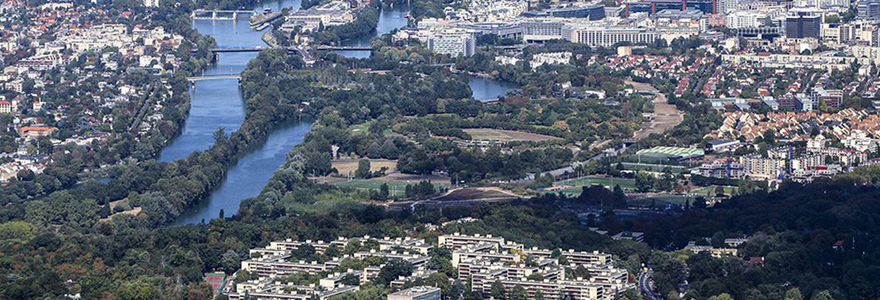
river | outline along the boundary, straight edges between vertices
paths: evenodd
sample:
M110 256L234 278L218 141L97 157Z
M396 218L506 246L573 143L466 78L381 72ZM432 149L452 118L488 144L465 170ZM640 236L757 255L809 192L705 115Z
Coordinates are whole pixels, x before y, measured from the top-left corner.
M408 20L406 17L409 11L409 5L398 5L393 7L382 9L378 20L376 29L372 35L364 36L360 38L346 41L342 43L342 46L351 47L366 47L371 45L372 38L386 34L396 29L402 28L408 26ZM343 56L351 58L367 58L371 55L371 51L349 50L333 52Z
M257 195L279 167L285 162L287 152L300 143L311 128L311 123L292 123L281 126L271 133L264 144L248 152L231 167L222 183L204 200L187 210L176 220L175 224L192 224L217 218L222 210L227 218L237 213L242 200ZM196 82L190 91L191 107L181 134L160 152L158 159L164 163L185 158L196 151L202 151L213 145L213 133L220 128L224 128L227 134L238 129L245 118L244 102L238 79L214 79ZM243 47L266 46L261 37L263 31L252 31L247 20L194 20L193 25L201 33L214 37L220 47ZM349 42L348 46L369 46L371 38L406 26L408 7L400 6L381 11L375 35ZM208 68L204 73L210 75L240 74L257 53L220 53L216 64ZM475 99L484 101L494 99L510 90L512 86L489 79L472 77L470 83ZM264 2L257 9L270 8L274 11L287 7L300 8L301 0L280 0ZM370 55L370 51L344 51L343 55L362 58Z
M186 211L176 220L174 224L192 224L217 218L222 210L227 218L237 212L242 200L257 195L286 159L286 154L295 146L300 143L311 127L311 123L290 123L276 128L268 137L264 144L253 149L240 158L228 171L225 179L207 198ZM213 144L213 133L219 128L225 128L227 134L238 129L245 117L244 102L238 79L215 79L196 82L190 92L191 98L191 108L181 134L162 150L159 156L160 161L167 162L184 158L196 151L205 150ZM201 33L214 37L220 47L235 47L266 46L261 38L262 32L250 30L248 20L197 20L192 24ZM216 64L204 71L206 75L240 74L250 60L256 57L257 53L220 53ZM270 8L275 11L285 7L300 8L300 0L266 1L256 9Z

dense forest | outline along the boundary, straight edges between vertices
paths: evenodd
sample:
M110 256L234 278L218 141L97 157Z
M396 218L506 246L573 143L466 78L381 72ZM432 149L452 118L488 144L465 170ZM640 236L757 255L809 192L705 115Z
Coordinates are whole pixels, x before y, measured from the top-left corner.
M835 299L875 299L880 297L880 277L877 273L880 263L876 258L880 255L880 228L877 223L880 217L880 188L876 185L880 176L880 168L869 167L835 179L821 180L805 185L789 182L772 192L761 191L734 197L710 208L693 209L676 216L629 220L617 225L622 229L645 232L645 241L657 249L680 249L690 241L710 240L715 244L726 237L749 236L749 241L738 250L744 259L761 258L759 265L747 265L743 259L734 257L719 259L704 255L684 255L685 259L676 264L664 261L659 272L673 273L686 264L689 276L668 276L659 282L664 296L686 278L690 286L688 296L700 299L726 293L737 299L780 299L789 287L798 287L806 298L829 299L815 296L829 294Z

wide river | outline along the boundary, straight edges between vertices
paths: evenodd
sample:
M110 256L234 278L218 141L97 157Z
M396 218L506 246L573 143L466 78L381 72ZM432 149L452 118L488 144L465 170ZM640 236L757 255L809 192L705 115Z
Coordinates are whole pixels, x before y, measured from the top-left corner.
M300 143L311 128L311 123L295 123L281 126L272 132L264 144L247 153L229 170L225 179L205 200L187 210L177 219L176 224L192 224L217 218L222 210L227 218L234 215L243 199L256 196L285 160L287 152ZM221 127L228 134L238 129L245 117L243 96L237 79L213 79L196 82L191 90L191 108L181 134L159 153L159 161L167 162L185 158L196 151L203 151L212 145L214 132ZM201 33L215 37L219 47L240 47L267 46L261 39L262 32L251 30L246 20L197 20L192 24ZM240 74L257 53L220 53L216 64L204 71L206 75ZM476 100L493 100L513 88L509 85L486 79L472 77L470 83ZM384 34L407 25L407 7L382 10L375 35ZM277 0L262 3L257 9L270 8L275 11L285 7L299 8L302 0ZM342 51L341 55L352 57L368 57L369 51ZM370 36L351 42L345 45L369 45Z

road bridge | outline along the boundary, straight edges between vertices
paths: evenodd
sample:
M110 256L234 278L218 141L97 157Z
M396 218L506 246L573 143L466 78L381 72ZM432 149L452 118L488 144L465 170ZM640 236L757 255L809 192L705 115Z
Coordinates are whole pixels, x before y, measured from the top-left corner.
M227 79L239 79L239 81L241 77L240 74L223 74L219 75L206 75L187 77L187 80L191 82L201 81L206 80Z
M260 46L257 46L253 47L227 47L211 48L208 50L214 53L223 53L244 52L260 52L266 49L269 49L266 47Z
M207 49L214 54L221 53L248 52L259 52L271 48L260 46L254 47L224 47ZM296 53L300 55L306 63L310 64L315 62L315 59L308 51L294 46L284 48L291 53Z
M249 10L210 10L200 9L198 10L194 10L191 15L193 20L228 20L249 19L253 16L257 14L255 11Z
M369 51L373 49L369 46L319 46L315 49L321 51Z

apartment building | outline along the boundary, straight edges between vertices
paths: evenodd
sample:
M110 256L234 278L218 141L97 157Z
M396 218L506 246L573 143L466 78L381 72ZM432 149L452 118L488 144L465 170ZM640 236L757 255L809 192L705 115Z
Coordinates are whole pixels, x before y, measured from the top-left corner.
M250 250L252 258L241 262L242 269L256 275L259 279L235 283L234 288L229 294L230 299L243 299L245 294L257 300L289 299L293 300L324 299L357 290L359 285L378 276L386 262L403 259L414 266L412 274L395 279L389 284L393 290L401 289L409 283L426 278L437 271L426 268L429 257L425 241L411 238L373 238L365 237L355 239L341 238L330 242L289 240L272 242L267 247ZM509 289L519 286L526 288L529 299L534 300L540 293L544 299L567 297L576 300L611 300L620 293L636 286L628 281L627 270L614 267L611 255L598 252L566 251L532 248L527 250L523 245L497 237L455 234L439 235L437 244L453 251L452 264L459 269L459 280L466 281L477 291L490 295L492 284L499 282ZM330 247L349 245L356 240L364 242L359 245L370 248L347 255L340 255L323 262L296 261L293 257L295 251L308 246L325 254ZM419 287L388 294L388 300L435 300L440 298L439 288ZM288 276L296 273L325 274L316 284L306 286L294 284L288 281ZM338 270L343 260L370 261L374 264L359 270ZM566 272L583 267L589 272L590 279L575 278Z
M476 41L474 36L472 33L462 30L451 29L430 33L427 39L427 45L430 50L438 54L454 56L471 56L475 54L476 48Z

